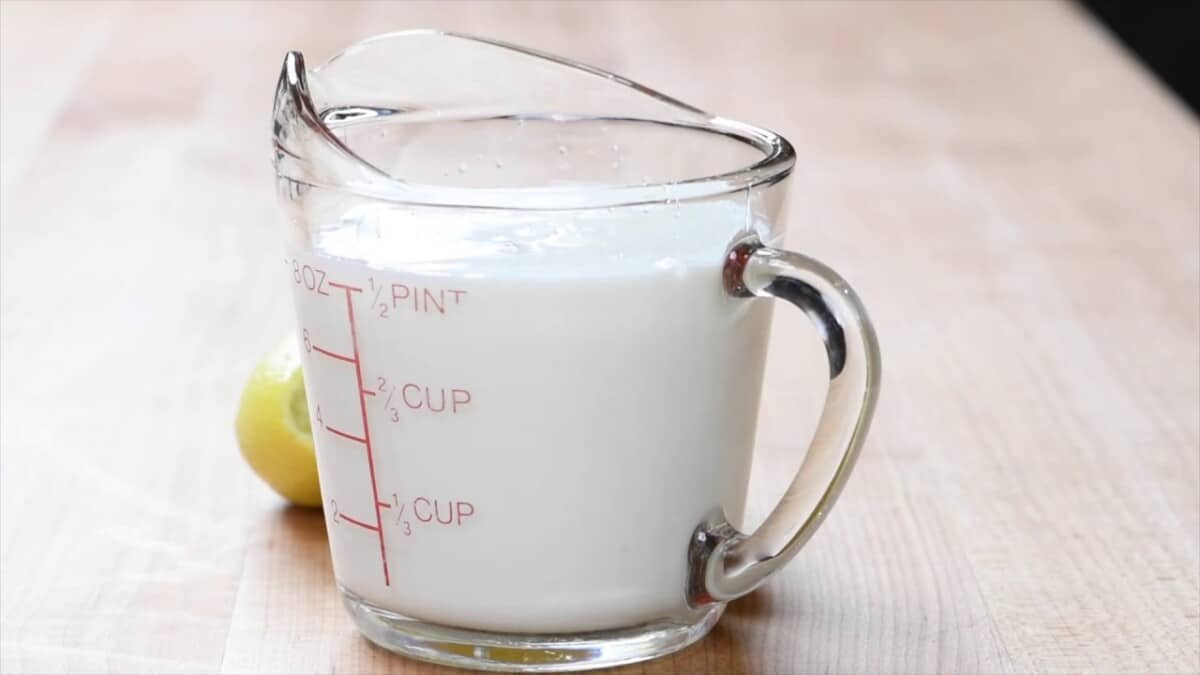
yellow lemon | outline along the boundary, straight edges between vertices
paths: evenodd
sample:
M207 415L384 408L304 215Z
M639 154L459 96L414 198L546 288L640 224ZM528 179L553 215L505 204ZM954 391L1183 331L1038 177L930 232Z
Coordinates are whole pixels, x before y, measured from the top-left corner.
M236 434L243 456L255 472L281 496L293 503L305 506L320 506L321 500L313 441L296 338L292 336L283 341L256 366L244 389L235 423Z

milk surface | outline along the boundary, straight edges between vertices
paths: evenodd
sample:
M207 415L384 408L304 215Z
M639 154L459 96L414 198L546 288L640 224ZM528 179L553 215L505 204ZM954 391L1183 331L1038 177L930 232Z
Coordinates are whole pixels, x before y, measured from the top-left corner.
M770 310L766 300L731 298L722 290L721 267L728 246L758 227L738 204L708 203L556 214L455 213L368 204L321 228L310 251L292 250L286 258L302 337L307 390L336 577L341 586L377 606L437 624L509 632L571 632L629 626L685 612L686 552L695 527L719 509L737 526L743 514Z

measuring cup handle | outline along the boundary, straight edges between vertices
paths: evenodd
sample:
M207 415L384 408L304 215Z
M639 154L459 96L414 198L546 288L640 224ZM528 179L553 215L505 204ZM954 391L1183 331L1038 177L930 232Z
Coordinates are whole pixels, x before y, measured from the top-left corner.
M730 252L723 272L727 292L739 297L762 296L786 300L806 312L824 339L831 376L825 405L809 449L794 479L777 506L759 528L751 534L742 534L719 515L697 528L689 549L689 602L695 606L731 600L752 591L772 573L789 561L816 531L839 494L853 466L868 430L878 394L881 363L876 333L858 296L836 272L818 261L796 253L771 249L755 242L738 245Z

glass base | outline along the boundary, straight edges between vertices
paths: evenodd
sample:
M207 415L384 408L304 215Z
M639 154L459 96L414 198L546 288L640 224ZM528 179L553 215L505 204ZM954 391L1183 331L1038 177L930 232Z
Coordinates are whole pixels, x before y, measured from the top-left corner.
M455 628L428 623L371 605L349 591L340 588L346 606L359 629L374 643L388 650L416 659L444 665L482 670L514 672L556 672L585 670L623 665L655 658L680 650L704 637L717 622L724 610L724 604L718 604L700 614L698 619L690 623L663 620L619 629L569 634L541 635L511 634Z

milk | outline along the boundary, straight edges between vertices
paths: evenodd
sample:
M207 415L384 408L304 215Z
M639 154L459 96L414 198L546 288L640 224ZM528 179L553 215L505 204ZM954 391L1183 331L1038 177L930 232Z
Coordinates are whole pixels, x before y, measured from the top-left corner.
M287 257L301 334L306 382L335 573L340 586L371 604L424 621L484 631L558 633L630 626L684 612L689 537L706 517L721 511L737 526L743 514L771 306L764 300L729 297L722 288L722 263L727 246L760 226L736 203L708 203L556 214L411 211L378 203L351 210L341 221L321 227L310 250L292 250Z

